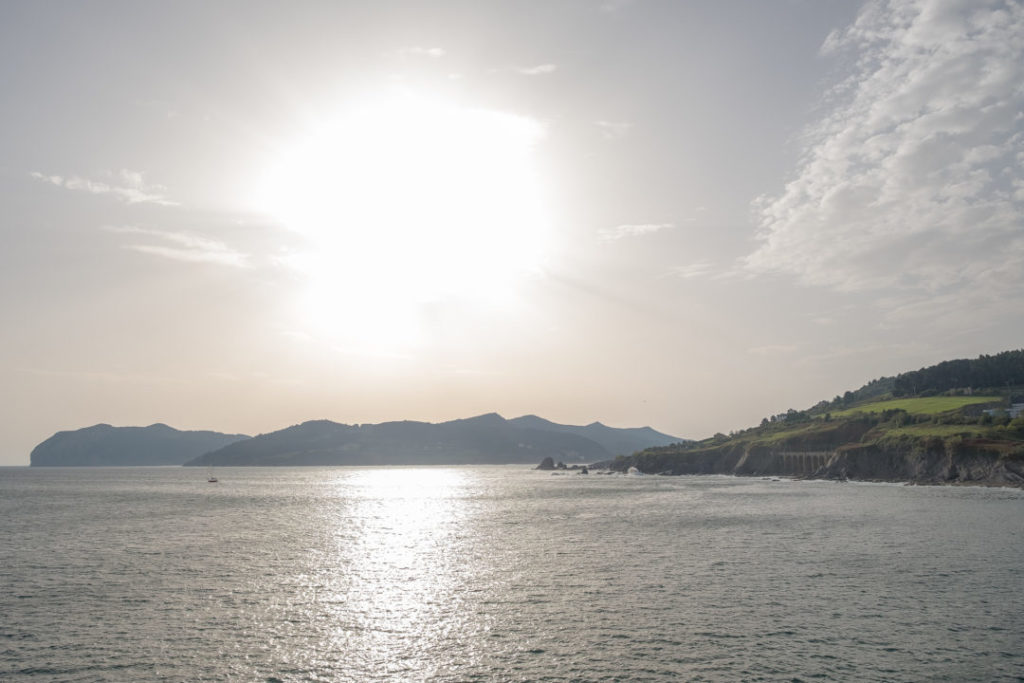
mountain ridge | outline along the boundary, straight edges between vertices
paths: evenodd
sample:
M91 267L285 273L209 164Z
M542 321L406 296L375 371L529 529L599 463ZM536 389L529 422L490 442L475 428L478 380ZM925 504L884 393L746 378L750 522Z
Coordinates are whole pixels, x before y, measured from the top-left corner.
M562 425L534 416L508 420L494 412L438 423L407 420L351 425L318 418L256 436L205 431L179 430L160 422L144 427L115 427L104 422L75 430L59 431L35 447L30 456L30 466L157 466L210 463L219 465L354 464L426 464L533 463L547 456L578 463L635 452L653 445L666 445L682 439L646 428L620 429L605 427ZM253 446L239 445L254 440Z
M30 467L59 466L156 466L179 465L201 454L250 437L242 434L228 434L207 430L179 430L159 422L143 427L135 426L115 427L105 422L76 430L59 431L36 446L30 454Z
M508 420L497 413L492 412L438 423L400 421L352 425L323 420L312 420L229 445L191 460L185 465L264 466L302 465L493 464L534 463L546 457L579 463L637 451L654 444L667 445L681 439L646 428L635 430L605 427L601 429L559 424L534 416Z

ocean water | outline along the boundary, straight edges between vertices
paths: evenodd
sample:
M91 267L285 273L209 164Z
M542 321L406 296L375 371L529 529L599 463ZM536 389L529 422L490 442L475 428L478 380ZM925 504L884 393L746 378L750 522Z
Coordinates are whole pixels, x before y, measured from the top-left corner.
M205 471L190 468L0 469L0 681L1024 681L1024 492L1018 490L783 481L721 477L554 475L520 467L221 469L219 484L207 483Z

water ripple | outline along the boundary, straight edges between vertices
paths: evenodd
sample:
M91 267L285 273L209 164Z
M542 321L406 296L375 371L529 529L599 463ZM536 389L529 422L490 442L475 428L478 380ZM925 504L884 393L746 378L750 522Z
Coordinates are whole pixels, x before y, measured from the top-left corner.
M1024 563L1020 534L1024 497L986 489L830 485L723 478L550 477L519 468L458 468L227 469L216 487L188 469L35 470L12 468L0 472L0 680L502 681L765 681L1024 680L1024 599L1018 571Z

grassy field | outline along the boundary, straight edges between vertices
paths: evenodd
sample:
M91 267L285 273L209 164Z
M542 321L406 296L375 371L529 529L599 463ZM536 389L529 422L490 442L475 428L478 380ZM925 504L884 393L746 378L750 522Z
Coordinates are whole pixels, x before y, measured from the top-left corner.
M801 424L794 427L777 431L772 431L765 434L758 434L757 441L764 444L774 444L795 436L801 434L817 431L822 428L823 423L819 421Z
M971 437L979 437L986 436L991 432L991 428L974 425L947 425L923 423L888 429L884 432L889 435L908 435L922 437L933 436L945 438L960 435Z
M875 402L849 409L831 413L836 417L846 416L858 413L873 413L887 410L900 409L912 414L933 415L956 410L969 405L1001 401L1001 396L938 396L936 397L898 399Z

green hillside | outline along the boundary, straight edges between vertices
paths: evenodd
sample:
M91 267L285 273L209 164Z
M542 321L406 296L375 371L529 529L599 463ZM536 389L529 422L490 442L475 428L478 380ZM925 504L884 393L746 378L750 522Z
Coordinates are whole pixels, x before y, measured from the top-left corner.
M899 395L893 378L882 378L804 411L792 410L763 419L760 425L726 435L718 434L705 440L648 449L606 464L621 472L633 466L643 473L777 475L931 483L981 483L1024 487L1024 413L1018 409L1024 401L1024 390L1015 365L1024 352L1014 352L982 357L981 362L946 362L939 365L943 372L927 368L897 377L913 376L926 389L916 396ZM1006 367L1006 374L962 374L973 379L984 376L986 387L971 386L953 387L940 393L924 380L934 376L948 382L948 368L977 367L987 370Z
M870 402L854 407L831 413L833 417L851 415L855 413L879 413L889 410L902 410L914 415L936 415L953 411L957 411L969 405L992 404L994 408L1004 402L1006 398L996 395L987 396L936 396L920 398L904 398Z

